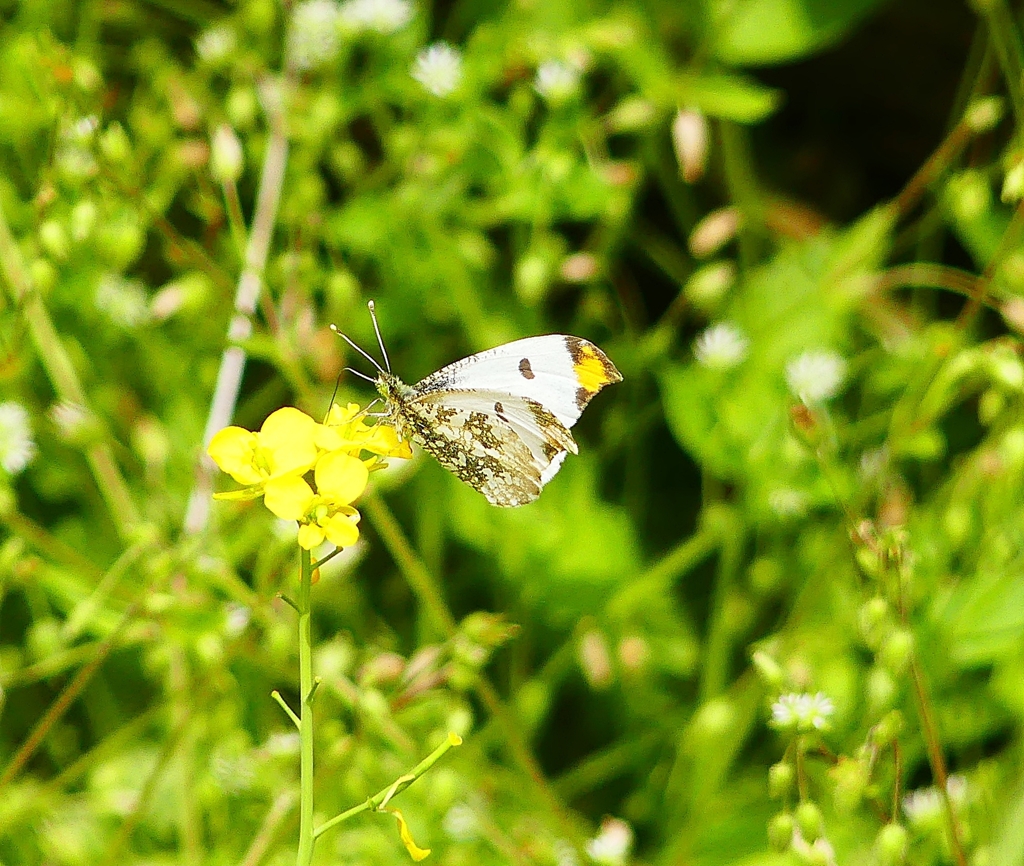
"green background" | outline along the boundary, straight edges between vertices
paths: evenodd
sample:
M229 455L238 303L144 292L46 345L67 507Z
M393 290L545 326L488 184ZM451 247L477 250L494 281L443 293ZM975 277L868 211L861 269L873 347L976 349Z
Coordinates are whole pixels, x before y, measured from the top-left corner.
M270 691L297 703L296 616L277 594L295 593L296 537L259 504L209 503L208 518L184 529L245 253L261 287L233 422L253 429L283 404L323 416L345 364L371 372L327 327L332 322L373 350L366 299L374 298L394 371L409 383L471 352L536 333L573 333L600 344L625 376L597 397L573 431L581 448L532 506L498 510L423 455L372 477L358 546L326 564L313 591L317 729L316 810L323 821L391 784L455 731L466 740L396 799L416 840L439 864L588 864L604 816L628 821L635 840L620 864L1024 863L1021 723L1024 718L1024 369L1021 354L1024 59L1018 6L1003 1L739 0L415 3L410 19L388 32L302 32L299 7L262 0L0 2L0 401L25 407L38 452L24 470L0 472L0 864L293 863L297 830L298 739ZM406 863L394 818L366 812L320 838L315 863ZM805 408L787 388L786 367L803 351L840 354L847 374L836 396ZM825 730L797 735L769 724L781 694L822 692L836 707ZM420 50L441 38L462 52L461 79L450 95L433 96L410 74ZM750 339L745 359L726 370L696 360L693 341L716 322L732 322ZM554 60L579 69L579 87L559 100L534 86L539 65ZM706 130L707 154L684 180L679 159L695 146L672 136L681 109ZM215 130L228 124L243 149L237 177L219 168ZM346 374L336 399L368 403L373 388ZM934 790L905 805L904 796L956 774L947 806ZM259 189L277 179L281 201L259 204ZM296 69L296 45L314 60Z

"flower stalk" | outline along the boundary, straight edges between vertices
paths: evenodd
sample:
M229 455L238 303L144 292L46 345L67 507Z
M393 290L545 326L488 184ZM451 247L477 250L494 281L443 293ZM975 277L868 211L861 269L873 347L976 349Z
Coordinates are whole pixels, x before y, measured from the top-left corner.
M308 550L300 548L300 581L296 605L298 609L299 670L300 682L299 730L300 738L300 822L297 866L308 866L312 861L315 838L313 824L313 758L313 712L312 701L314 686L312 667L311 626L311 580L312 576L311 555Z

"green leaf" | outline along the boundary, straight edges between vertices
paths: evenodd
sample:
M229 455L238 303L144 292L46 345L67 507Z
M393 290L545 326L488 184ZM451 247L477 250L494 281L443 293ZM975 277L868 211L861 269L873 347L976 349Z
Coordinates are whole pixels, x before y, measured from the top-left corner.
M733 65L756 65L782 63L808 56L837 42L881 4L882 0L746 0L732 6L736 11L720 22L713 51L720 60Z
M782 93L743 76L722 74L686 75L678 80L678 103L695 106L707 115L743 123L756 123L768 117L780 106Z

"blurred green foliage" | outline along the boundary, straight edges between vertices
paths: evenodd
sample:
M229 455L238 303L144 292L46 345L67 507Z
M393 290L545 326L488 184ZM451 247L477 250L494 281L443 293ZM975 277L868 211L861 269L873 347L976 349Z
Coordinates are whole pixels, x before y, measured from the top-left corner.
M316 809L321 822L389 786L455 731L467 740L396 798L414 837L441 864L1024 864L1024 782L1019 759L1024 711L1024 372L1019 335L1024 326L1024 55L1018 11L1002 0L975 0L974 42L938 64L959 74L892 178L865 177L836 156L850 134L881 152L910 125L915 100L854 131L842 116L857 75L825 79L829 104L815 102L817 65L850 46L898 73L862 98L879 107L963 25L965 10L906 2L798 0L415 4L401 0L0 2L0 864L292 863L298 823L298 738L270 691L297 706L295 613L277 595L295 592L295 534L257 506L210 502L200 456L225 346L239 345L248 360L231 421L254 429L282 404L322 416L345 364L366 368L326 327L332 321L367 347L376 345L364 301L374 297L395 371L410 383L458 357L533 333L574 333L599 342L626 377L599 397L576 428L580 449L534 505L501 511L424 456L373 476L359 545L327 563L313 592L317 727ZM365 813L321 837L315 863L392 864L407 857L392 816ZM232 322L239 283L261 288L250 331ZM369 402L371 387L343 375L337 399ZM829 182L818 200L793 179L809 166ZM919 35L887 58L889 26ZM801 110L832 130L812 143Z

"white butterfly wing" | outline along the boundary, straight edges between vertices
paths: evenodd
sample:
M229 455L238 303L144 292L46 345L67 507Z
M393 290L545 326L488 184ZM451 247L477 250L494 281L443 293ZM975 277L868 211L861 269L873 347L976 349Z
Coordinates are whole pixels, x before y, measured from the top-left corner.
M470 356L440 369L417 384L414 389L419 396L437 392L481 391L527 398L538 403L553 414L567 429L572 427L591 398L606 385L621 380L621 375L603 352L589 341L577 337L557 334L525 338Z
M567 452L577 453L577 447L569 431L555 415L535 400L497 391L476 389L471 391L434 390L417 396L405 404L403 421L418 442L456 476L482 492L492 504L509 507L521 505L536 499L544 485L556 474Z

